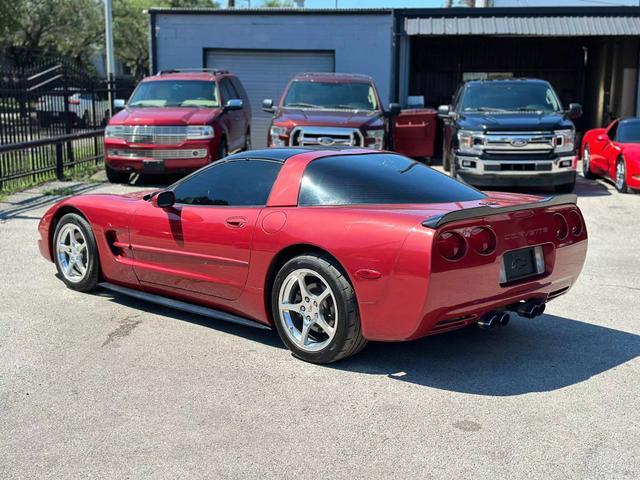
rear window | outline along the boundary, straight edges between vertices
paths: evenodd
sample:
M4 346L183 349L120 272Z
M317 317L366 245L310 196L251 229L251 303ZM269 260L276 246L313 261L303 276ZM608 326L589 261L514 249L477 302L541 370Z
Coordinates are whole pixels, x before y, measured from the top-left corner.
M422 164L399 155L389 154L365 154L363 155L345 155L321 158L310 163L306 169L302 180L299 201L300 206L325 205L379 204L404 204L457 202L477 200L487 197L482 192L467 186Z

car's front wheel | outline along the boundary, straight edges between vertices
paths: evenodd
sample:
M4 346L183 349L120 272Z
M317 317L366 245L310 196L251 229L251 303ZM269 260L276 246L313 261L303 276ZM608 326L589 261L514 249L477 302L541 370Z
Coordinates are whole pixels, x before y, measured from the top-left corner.
M333 362L353 355L361 350L367 343L363 336L355 294L352 286L335 261L322 255L308 254L295 257L284 264L276 276L271 294L272 313L278 333L288 348L298 357L306 361L320 364Z
M618 192L623 193L627 193L628 189L626 177L626 166L624 158L620 157L617 161L616 166L616 171L615 186Z
M592 173L591 166L591 158L590 149L588 145L586 145L583 152L582 167L583 172L583 176L588 179L594 179L598 177Z
M105 165L106 174L107 178L110 183L127 183L130 177L130 173L127 171L120 171L113 169L107 165Z
M59 276L70 289L86 292L94 289L98 283L99 277L99 260L95 238L90 225L81 215L70 213L63 216L58 223L54 232L52 249L55 263Z

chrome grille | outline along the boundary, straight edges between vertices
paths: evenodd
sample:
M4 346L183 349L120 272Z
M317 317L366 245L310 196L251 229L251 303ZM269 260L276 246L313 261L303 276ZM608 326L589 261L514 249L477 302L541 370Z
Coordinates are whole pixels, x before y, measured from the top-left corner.
M326 147L339 146L364 146L363 138L361 134L357 129L336 127L297 127L292 131L290 145L293 146L322 146Z
M207 157L207 149L170 149L166 150L156 149L108 149L108 156L114 156L123 157L131 159L157 159L161 160L172 159L198 159Z
M511 155L516 154L544 154L552 152L555 146L556 137L553 133L539 132L492 132L486 134L481 137L484 151L490 154L507 154Z
M114 130L113 137L122 139L130 143L157 144L179 144L187 140L187 126L158 126L136 125L128 125L118 127Z

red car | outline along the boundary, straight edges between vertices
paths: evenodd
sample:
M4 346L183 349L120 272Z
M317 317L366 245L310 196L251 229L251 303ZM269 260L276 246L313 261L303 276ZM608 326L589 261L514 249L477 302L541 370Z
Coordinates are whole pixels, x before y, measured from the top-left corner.
M273 147L296 146L311 146L334 147L355 146L381 150L392 150L411 157L430 159L433 155L435 135L436 113L433 109L412 109L401 112L399 103L391 103L386 110L382 105L378 91L372 78L368 75L340 73L302 73L295 76L287 85L278 104L271 99L264 99L262 108L266 112L274 114L268 129L267 145Z
M614 181L616 189L622 193L626 193L630 189L640 189L640 118L623 118L625 119L614 120L607 128L593 129L587 132L584 136L582 143L583 175L587 178L592 179L599 177L607 177Z
M105 149L106 171L109 182L120 183L128 181L131 173L156 174L193 171L232 152L250 149L251 109L247 95L239 79L228 71L219 70L203 71L188 71L168 70L142 80L133 93L126 107L111 119L105 131Z
M476 323L485 329L507 324L510 310L531 318L543 313L546 302L569 291L584 264L588 234L574 194L549 198L503 193L487 195L415 161L393 153L356 149L315 150L290 148L255 151L233 155L200 170L162 191L115 195L84 195L68 198L53 206L41 219L39 246L43 256L55 263L61 279L72 289L86 292L100 285L124 293L225 320L277 329L285 344L300 358L321 364L354 355L370 340L403 341L452 330Z

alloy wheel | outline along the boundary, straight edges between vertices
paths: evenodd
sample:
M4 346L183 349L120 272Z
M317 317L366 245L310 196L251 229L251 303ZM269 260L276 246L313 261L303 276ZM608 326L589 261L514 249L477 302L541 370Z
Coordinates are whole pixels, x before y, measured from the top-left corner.
M317 352L328 346L334 338L339 321L337 304L334 293L328 283L319 273L309 269L297 269L290 273L285 279L281 286L278 297L278 309L281 321L286 335L298 348L308 352Z
M623 160L619 160L616 165L616 178L615 183L618 190L622 191L625 187L626 177L625 164Z
M70 282L75 283L81 282L85 277L87 273L89 262L89 256L86 237L80 228L76 224L69 223L60 230L56 239L56 253L61 270L62 275Z

